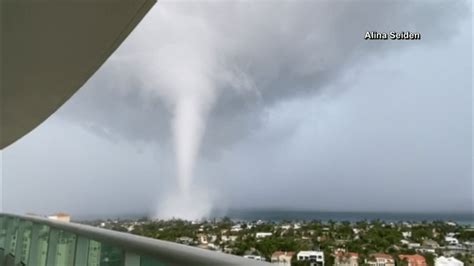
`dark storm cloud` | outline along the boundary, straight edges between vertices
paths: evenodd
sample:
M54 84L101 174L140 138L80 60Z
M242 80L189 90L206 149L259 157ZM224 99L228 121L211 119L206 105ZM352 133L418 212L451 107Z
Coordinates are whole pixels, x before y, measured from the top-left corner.
M181 42L191 46L199 42L200 31L209 31L213 36L214 55L217 59L219 67L210 78L217 83L217 99L209 115L203 148L206 153L218 150L258 129L265 117L265 111L276 103L298 97L306 97L323 91L356 63L370 59L383 57L388 53L414 46L426 46L438 41L448 39L455 33L460 18L468 14L465 1L358 1L256 2L181 2L173 3L162 1L157 5L116 53L73 99L62 109L61 113L110 138L122 138L130 141L163 143L169 139L169 125L170 113L155 92L143 88L156 76L145 74L144 70L160 65L160 59L155 53L170 43ZM380 32L397 31L414 31L422 33L422 41L367 41L363 39L364 33L371 30ZM198 23L203 27L195 28L189 23ZM179 57L175 59L186 62L186 58ZM197 31L192 34L185 31Z

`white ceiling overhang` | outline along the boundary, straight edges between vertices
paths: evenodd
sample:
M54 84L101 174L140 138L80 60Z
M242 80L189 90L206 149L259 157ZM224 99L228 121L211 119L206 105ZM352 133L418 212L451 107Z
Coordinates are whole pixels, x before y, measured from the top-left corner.
M50 116L86 82L122 42L150 9L155 4L155 0L1 0L1 25L0 36L1 40L0 103L0 149L5 148L32 130Z

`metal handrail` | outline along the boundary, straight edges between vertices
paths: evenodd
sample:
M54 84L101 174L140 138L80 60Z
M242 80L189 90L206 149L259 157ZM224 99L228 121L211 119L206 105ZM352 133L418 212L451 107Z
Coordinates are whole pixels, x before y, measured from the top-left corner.
M109 230L81 224L64 222L44 218L35 216L30 216L2 213L0 216L15 218L25 221L46 225L53 228L76 234L87 238L93 240L121 248L127 252L134 253L141 256L147 256L158 260L166 265L239 265L268 265L268 263L249 259L237 256L184 245L166 241L139 236L127 233Z

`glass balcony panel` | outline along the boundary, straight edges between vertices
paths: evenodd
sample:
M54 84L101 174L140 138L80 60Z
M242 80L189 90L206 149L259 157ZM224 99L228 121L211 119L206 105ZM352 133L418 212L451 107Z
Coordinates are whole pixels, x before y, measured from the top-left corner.
M140 266L164 266L167 265L155 259L145 256L141 256L140 261Z
M78 235L76 243L75 263L76 266L86 266L87 264L88 258L89 246L90 240L80 235Z
M93 240L90 240L89 244L89 248L87 265L90 266L100 266L100 259L101 247L101 243L98 242Z
M32 237L31 246L28 261L30 265L46 266L46 261L48 248L49 234L50 228L46 225L38 224L34 223L32 227Z
M49 266L55 266L56 264L57 252L57 248L59 240L60 231L57 229L51 228L50 232L49 233L48 243L47 256L47 260L46 265Z
M125 252L125 261L124 266L139 266L140 264L140 257L139 255L132 252Z
M6 220L6 230L5 245L5 249L3 255L2 265L8 266L10 265L14 265L14 256L17 238L18 224L19 220L18 218L14 218L8 217Z
M123 266L125 259L124 252L122 249L105 244L92 240L90 240L89 245L89 250L87 266Z
M6 217L0 217L0 249L4 250L5 246L6 230Z
M7 223L7 218L2 216L1 218L0 216L0 265L3 265L3 261L5 253L5 248Z
M102 244L101 246L100 261L100 266L123 266L124 264L125 259L124 252L123 250L117 247L111 246L106 244Z
M28 258L30 250L32 235L32 222L28 221L22 221L20 225L20 227L18 241L15 254L15 264L17 264L22 263L26 265L28 261Z
M10 255L13 257L15 251L18 235L19 219L17 218L10 218L7 220L9 220L7 224L7 230L5 254Z
M74 259L76 243L76 238L77 238L75 234L67 232L61 230L59 233L59 237L58 242L56 248L56 256L55 265L59 266L70 265L74 265Z

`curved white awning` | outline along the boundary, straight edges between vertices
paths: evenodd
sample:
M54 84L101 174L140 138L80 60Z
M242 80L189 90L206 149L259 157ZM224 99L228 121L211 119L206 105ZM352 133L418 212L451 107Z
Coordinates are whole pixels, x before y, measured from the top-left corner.
M80 88L106 60L128 35L157 0L101 0L97 1L67 0L1 0L1 30L0 113L0 149L5 148L32 130L52 114Z

